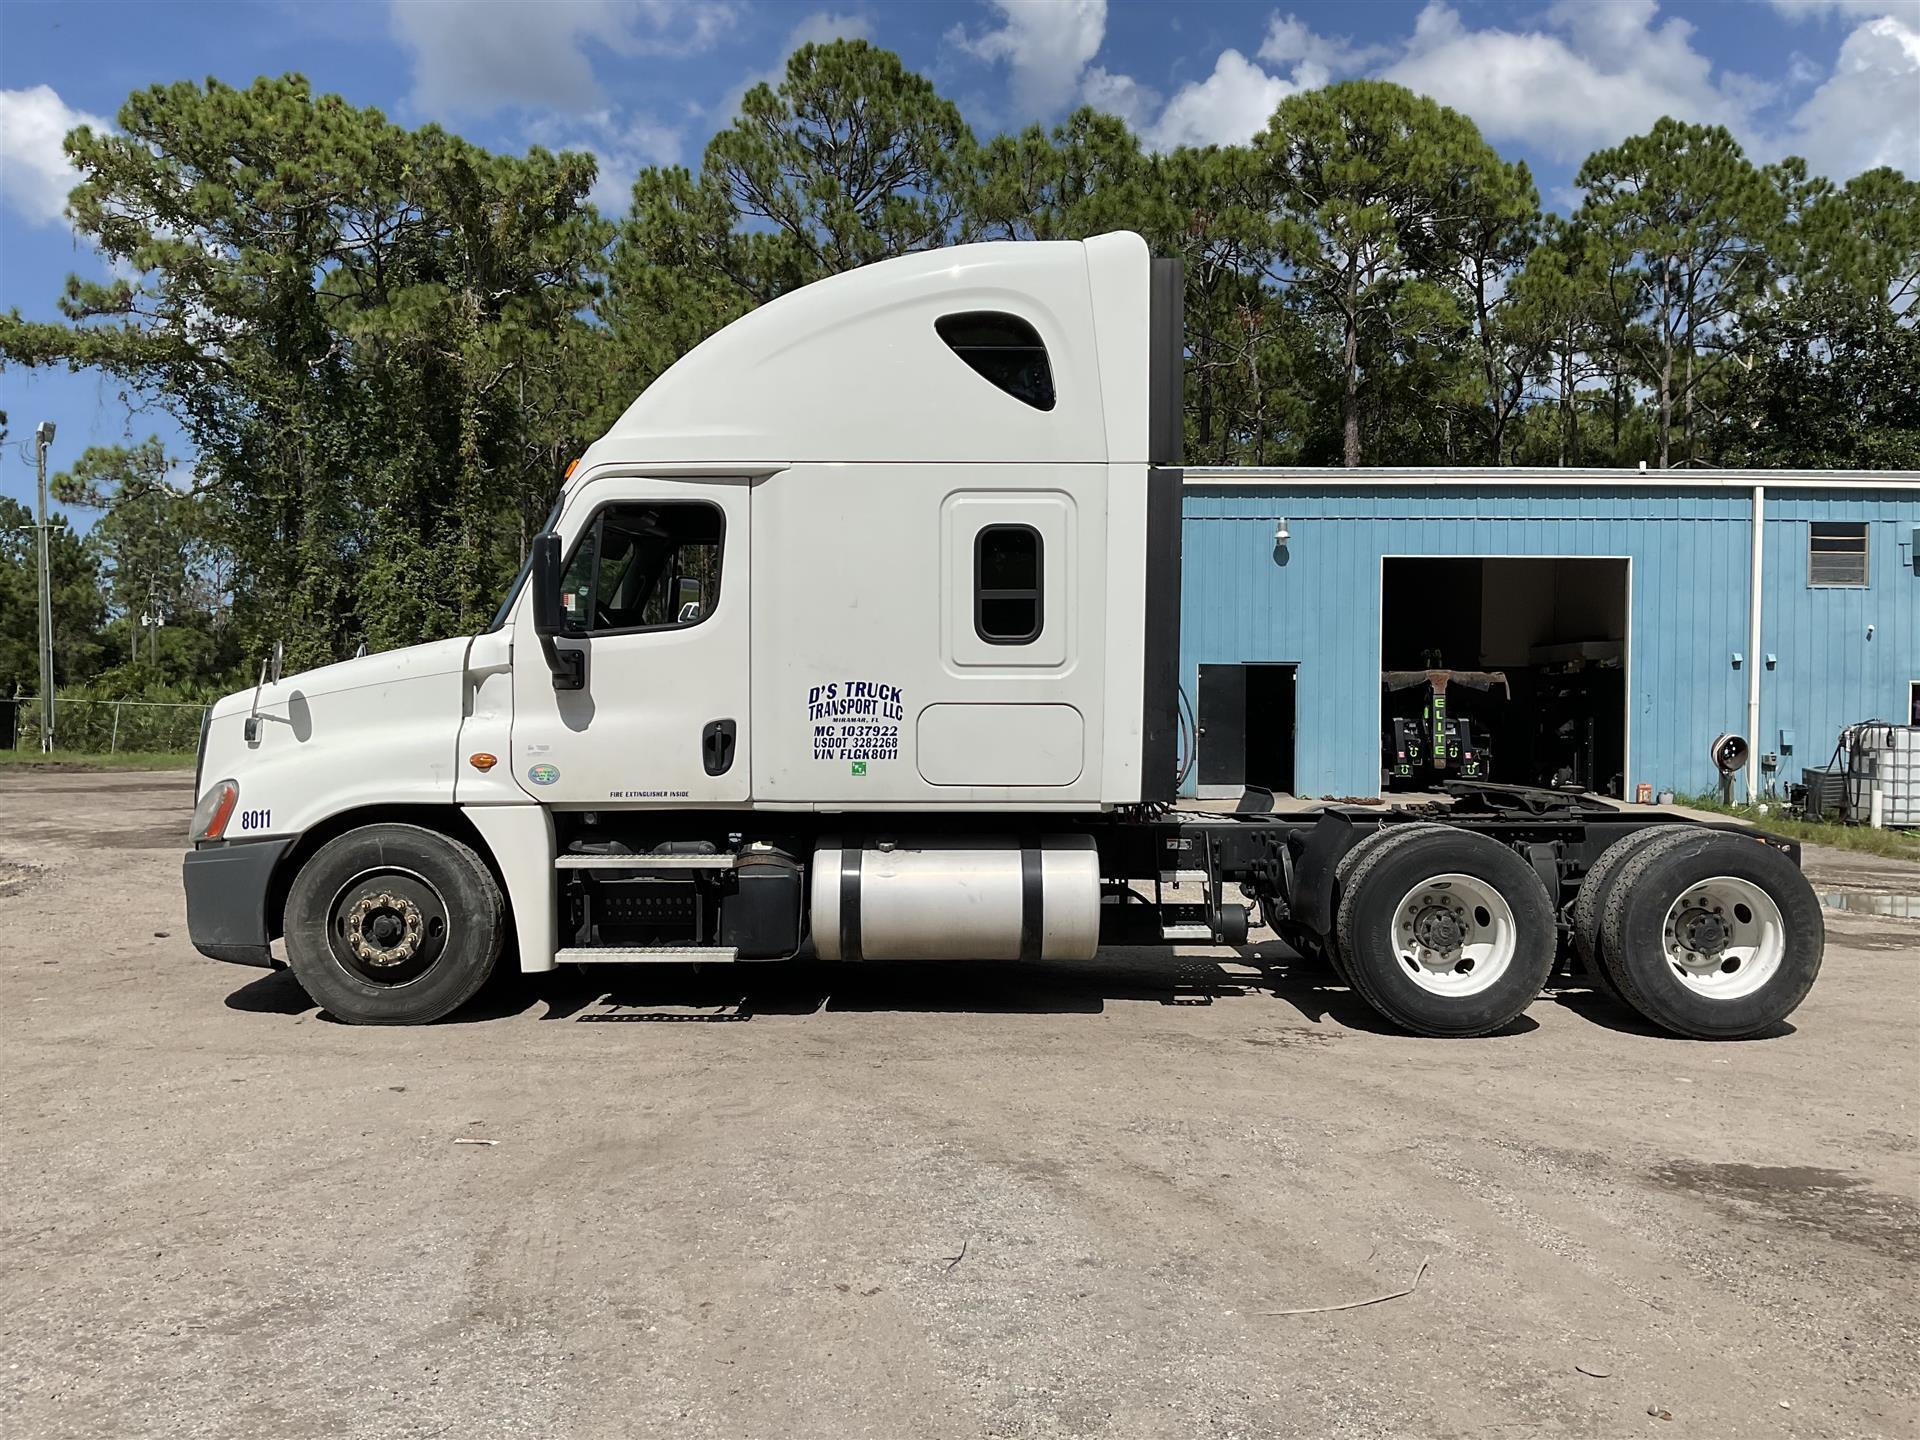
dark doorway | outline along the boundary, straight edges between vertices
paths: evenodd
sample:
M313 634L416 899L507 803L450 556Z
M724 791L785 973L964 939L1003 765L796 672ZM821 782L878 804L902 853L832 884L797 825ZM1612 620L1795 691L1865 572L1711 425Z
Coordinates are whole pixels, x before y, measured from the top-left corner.
M1199 667L1198 725L1200 730L1196 776L1201 798L1236 798L1248 785L1291 795L1295 782L1295 696L1298 665L1293 663L1205 664Z
M1629 588L1628 563L1619 558L1527 556L1523 557L1386 557L1382 569L1381 655L1383 785L1390 789L1428 790L1451 779L1487 780L1622 795L1625 786L1626 688Z
M1295 694L1298 665L1293 664L1254 664L1247 666L1246 699L1246 784L1281 794L1294 794Z

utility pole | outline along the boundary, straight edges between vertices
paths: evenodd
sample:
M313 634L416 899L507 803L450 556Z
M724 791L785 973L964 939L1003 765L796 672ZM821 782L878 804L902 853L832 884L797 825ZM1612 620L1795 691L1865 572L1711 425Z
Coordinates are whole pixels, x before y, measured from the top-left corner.
M53 750L55 733L53 647L49 529L47 507L46 452L55 435L55 422L41 421L35 430L38 483L38 506L37 521L38 549L39 649L42 720L41 748L44 753Z

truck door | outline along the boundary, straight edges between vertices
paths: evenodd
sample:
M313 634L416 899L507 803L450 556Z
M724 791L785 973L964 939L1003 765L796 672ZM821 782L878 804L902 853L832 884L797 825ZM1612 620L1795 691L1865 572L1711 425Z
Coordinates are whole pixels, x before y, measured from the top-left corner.
M745 804L749 797L749 481L618 477L593 481L568 507L560 522L565 632L556 645L584 652L585 685L578 690L556 690L533 627L533 604L521 603L516 611L512 752L515 780L540 802L599 809Z

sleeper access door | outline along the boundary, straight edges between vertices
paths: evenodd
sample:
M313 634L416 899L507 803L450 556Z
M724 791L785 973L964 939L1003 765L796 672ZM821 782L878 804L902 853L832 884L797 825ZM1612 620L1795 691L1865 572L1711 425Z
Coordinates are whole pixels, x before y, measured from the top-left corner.
M541 802L596 809L744 805L750 797L749 670L750 482L746 479L615 477L593 479L571 500L557 527L563 544L561 602L566 625L557 647L584 652L584 686L557 691L533 627L533 604L524 596L515 619L512 755L516 782Z

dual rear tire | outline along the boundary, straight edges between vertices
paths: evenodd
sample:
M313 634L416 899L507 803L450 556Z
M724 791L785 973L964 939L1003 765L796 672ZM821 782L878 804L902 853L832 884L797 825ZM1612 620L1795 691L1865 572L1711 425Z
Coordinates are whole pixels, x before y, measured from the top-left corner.
M1506 1027L1536 999L1552 969L1557 939L1552 906L1538 876L1512 849L1478 833L1422 823L1386 829L1360 843L1337 871L1334 952L1343 978L1376 1011L1403 1028L1429 1037L1483 1036Z
M1590 869L1571 907L1572 946L1597 987L1671 1033L1698 1039L1741 1039L1769 1033L1803 1001L1818 973L1825 938L1819 902L1801 872L1784 853L1760 837L1676 824L1637 830L1610 846ZM1336 868L1334 925L1329 952L1342 979L1375 1010L1404 1029L1435 1037L1486 1035L1505 1027L1538 996L1552 969L1558 938L1553 904L1538 876L1514 850L1482 834L1425 823L1386 827L1358 843Z
M1824 924L1818 899L1796 865L1759 837L1678 825L1653 830L1596 880L1591 873L1576 904L1576 944L1580 943L1582 913L1586 916L1591 963L1615 995L1653 1023L1678 1035L1701 1039L1744 1039L1770 1032L1800 1005L1817 977L1824 947Z

